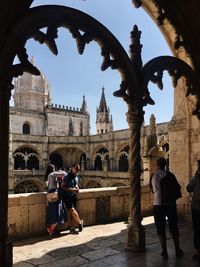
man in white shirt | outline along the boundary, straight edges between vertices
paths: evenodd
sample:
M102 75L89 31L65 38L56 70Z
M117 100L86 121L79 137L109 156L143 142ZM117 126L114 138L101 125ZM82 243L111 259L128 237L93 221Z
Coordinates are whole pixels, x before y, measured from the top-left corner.
M175 247L175 253L177 257L179 257L183 256L184 252L180 249L179 244L179 232L177 222L177 217L176 200L168 202L163 203L162 198L162 194L161 187L160 183L163 177L165 177L167 173L166 168L166 162L165 158L162 157L157 160L157 169L153 176L152 175L151 184L154 195L154 203L153 201L154 209L154 218L155 224L159 238L162 247L162 251L161 255L162 257L167 259L168 257L167 247L166 240L166 230L165 232L166 224L166 218L167 216L169 226L169 230L172 235Z

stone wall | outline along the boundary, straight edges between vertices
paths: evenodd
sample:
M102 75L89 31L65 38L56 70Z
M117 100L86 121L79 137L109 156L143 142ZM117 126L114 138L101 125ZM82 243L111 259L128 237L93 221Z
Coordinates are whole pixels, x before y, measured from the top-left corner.
M129 205L130 201L129 194L129 186L121 187L87 189L80 190L78 206L80 217L84 219L84 224L85 226L121 220L127 220L129 213ZM45 223L46 217L46 195L45 191L40 193L21 194L13 195L9 195L8 221L9 233L9 237L12 239L21 239L23 238L46 233L46 227ZM152 194L149 192L148 187L142 187L142 212L144 217L152 214Z

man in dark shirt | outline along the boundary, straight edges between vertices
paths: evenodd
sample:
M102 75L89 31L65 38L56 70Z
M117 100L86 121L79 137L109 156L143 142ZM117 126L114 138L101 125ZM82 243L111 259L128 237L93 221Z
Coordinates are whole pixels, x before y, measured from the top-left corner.
M83 220L80 220L78 212L76 210L77 196L79 192L78 182L78 178L77 175L81 167L77 164L73 164L73 165L70 172L65 176L61 185L62 193L62 197L68 211L68 217L70 228L70 233L77 234L83 230ZM75 224L78 224L79 232L75 229Z

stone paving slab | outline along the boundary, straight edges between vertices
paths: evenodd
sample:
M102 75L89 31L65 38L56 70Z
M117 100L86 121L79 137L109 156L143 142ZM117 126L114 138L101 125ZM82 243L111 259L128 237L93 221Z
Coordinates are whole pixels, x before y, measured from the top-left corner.
M192 262L192 256L194 251L193 246L193 234L191 224L184 222L180 223L180 242L185 254L182 258L175 258L174 247L171 237L167 230L167 239L169 258L168 260L163 260L160 255L161 250L152 217L143 219L143 224L145 225L146 239L146 253L141 253L127 252L125 249L125 233L127 225L123 222L118 222L110 224L92 226L90 227L85 227L83 231L77 235L70 234L65 230L60 237L52 238L46 236L42 236L13 243L13 259L14 267L68 267L66 266L74 267L78 266L85 267L110 267L108 266L117 267L160 267L164 266L169 267L199 267L200 263Z

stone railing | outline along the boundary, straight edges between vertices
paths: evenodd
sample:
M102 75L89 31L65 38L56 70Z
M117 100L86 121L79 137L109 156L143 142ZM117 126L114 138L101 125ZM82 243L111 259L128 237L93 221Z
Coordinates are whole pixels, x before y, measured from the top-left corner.
M129 186L123 187L111 187L107 188L85 189L80 190L78 205L78 210L81 218L84 218L84 226L122 220L127 220L129 215L129 206L130 202L129 193ZM9 195L8 221L9 233L9 237L12 239L19 239L36 235L44 234L46 231L46 226L45 222L46 218L46 191L41 193L37 193ZM144 217L152 214L152 194L149 192L148 187L142 187L142 213Z

